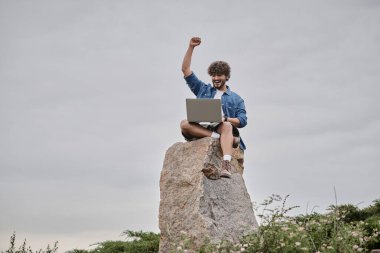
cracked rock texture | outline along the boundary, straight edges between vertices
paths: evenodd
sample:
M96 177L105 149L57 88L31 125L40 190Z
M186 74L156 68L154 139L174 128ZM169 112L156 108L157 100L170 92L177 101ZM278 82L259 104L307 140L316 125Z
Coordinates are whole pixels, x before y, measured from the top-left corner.
M222 158L219 140L208 138L203 138L195 141L184 143L176 143L169 148L166 153L160 180L160 190L159 227L161 232L160 247L160 252L165 253L176 249L180 242L185 238L189 240L191 249L195 252L207 239L216 244L222 240L237 242L241 236L254 232L257 228L257 222L254 213L251 200L242 177L243 171L243 151L238 148L234 150L232 161L232 179L221 178L217 180L210 180L201 172L206 168L220 169Z

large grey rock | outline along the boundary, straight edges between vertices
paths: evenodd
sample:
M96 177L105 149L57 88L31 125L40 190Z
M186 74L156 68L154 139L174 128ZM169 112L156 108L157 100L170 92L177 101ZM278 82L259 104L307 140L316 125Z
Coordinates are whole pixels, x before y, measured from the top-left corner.
M201 170L214 169L219 169L222 161L222 156L219 141L211 138L203 138L196 141L184 143L176 143L167 150L161 175L160 187L159 227L161 231L160 248L160 253L167 253L185 237L189 239L191 249L196 250L208 239L213 243L217 243L223 240L238 242L239 238L256 230L257 225L250 197L246 189L242 174L244 169L243 164L243 152L238 148L234 150L232 161L232 175L231 179L222 178L217 180L211 180L205 177Z

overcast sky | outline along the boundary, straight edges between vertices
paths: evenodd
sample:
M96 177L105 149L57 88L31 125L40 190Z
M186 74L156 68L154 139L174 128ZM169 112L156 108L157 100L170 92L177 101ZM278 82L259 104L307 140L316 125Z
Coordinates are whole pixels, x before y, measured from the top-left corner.
M10 236L15 230L20 244L24 237L36 249L58 240L60 252L77 247L82 248L99 241L124 239L119 235L126 229L158 232L159 179L166 150L176 142L183 141L178 124L185 116L185 98L193 96L182 78L181 62L191 36L199 36L203 40L193 55L192 69L204 82L210 82L206 69L213 60L225 60L232 66L230 87L244 98L249 123L241 132L246 144L244 177L252 201L260 202L273 193L290 196L289 205L300 205L299 213L306 213L306 207L320 206L315 210L323 213L328 205L335 203L334 190L335 185L339 204L350 203L365 207L380 196L379 180L380 176L380 2L376 0L314 1L221 1L185 1L181 0L147 1L12 1L0 0L0 251L8 247Z

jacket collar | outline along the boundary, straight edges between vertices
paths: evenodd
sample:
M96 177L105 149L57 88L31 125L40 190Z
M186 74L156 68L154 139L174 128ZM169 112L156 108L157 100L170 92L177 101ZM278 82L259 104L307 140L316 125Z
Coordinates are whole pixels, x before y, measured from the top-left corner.
M231 95L232 93L232 91L231 91L229 86L227 85L226 84L227 89L224 93L228 95ZM216 92L217 89L214 87L211 88Z
M227 90L224 92L228 95L231 95L232 93L232 91L231 91L229 86L227 84L226 88L227 86Z

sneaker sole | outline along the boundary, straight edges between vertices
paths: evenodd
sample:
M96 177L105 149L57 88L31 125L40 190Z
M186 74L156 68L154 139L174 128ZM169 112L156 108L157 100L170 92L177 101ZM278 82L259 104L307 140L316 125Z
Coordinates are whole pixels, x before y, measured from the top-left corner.
M223 173L219 176L221 177L226 178L231 178L231 174Z

